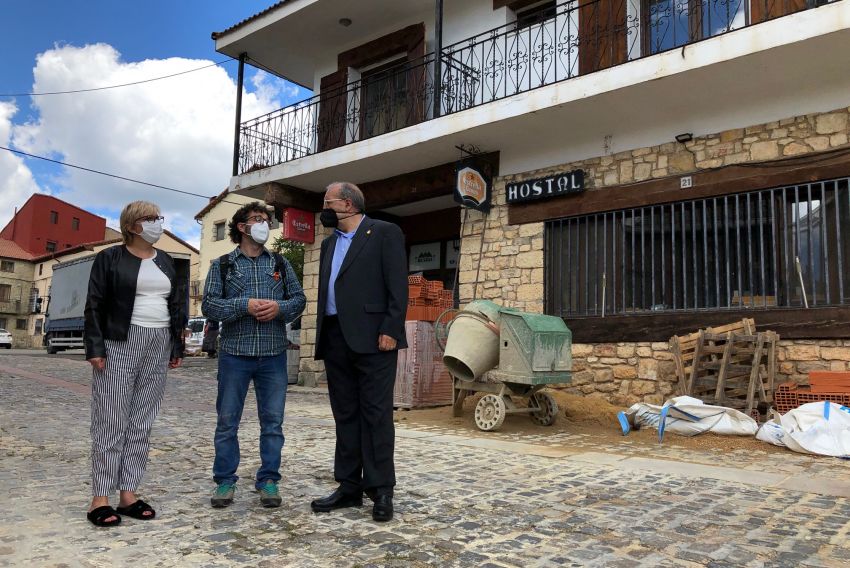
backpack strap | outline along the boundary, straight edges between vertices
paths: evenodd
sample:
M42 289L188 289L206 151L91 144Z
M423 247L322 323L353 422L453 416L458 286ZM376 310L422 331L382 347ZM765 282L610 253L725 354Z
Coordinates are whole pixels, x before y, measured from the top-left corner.
M230 252L219 257L219 266L220 276L222 283L222 299L226 299L227 291L226 280L229 273L232 267L232 263L230 259Z
M274 272L279 275L283 288L283 293L285 299L287 295L286 284L286 261L282 254L275 252L272 253L275 260L275 267Z

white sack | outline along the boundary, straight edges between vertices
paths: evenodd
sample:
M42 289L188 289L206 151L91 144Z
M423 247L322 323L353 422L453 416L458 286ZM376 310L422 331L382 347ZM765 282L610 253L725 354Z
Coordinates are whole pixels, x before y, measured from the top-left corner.
M723 435L753 435L759 430L755 420L741 412L727 407L707 405L698 399L686 396L670 398L663 406L640 403L635 404L626 411L619 413L618 417L624 436L633 428L649 427L658 428L660 442L663 438L664 432L668 431L685 436L694 436L708 431Z
M765 423L755 436L759 439L780 446L785 446L796 452L846 458L850 458L850 408L829 402L815 402L803 405Z

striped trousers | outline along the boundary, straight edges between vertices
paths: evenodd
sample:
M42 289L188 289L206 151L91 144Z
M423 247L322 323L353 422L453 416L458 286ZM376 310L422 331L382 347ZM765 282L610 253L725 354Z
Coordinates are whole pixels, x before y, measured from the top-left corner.
M170 330L166 328L152 328L130 325L127 341L105 340L106 356L105 370L93 370L91 427L92 449L92 492L94 496L107 496L117 490L136 491L146 468L149 448L149 434L160 407L166 383L166 375L171 349Z

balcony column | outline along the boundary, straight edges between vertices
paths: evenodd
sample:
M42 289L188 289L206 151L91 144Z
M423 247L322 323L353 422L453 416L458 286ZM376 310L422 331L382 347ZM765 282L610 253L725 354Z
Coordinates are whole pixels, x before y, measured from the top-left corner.
M239 172L240 130L241 124L242 96L244 76L244 67L247 54L241 52L239 59L236 102L235 119L234 145L233 154L232 176L237 176Z
M435 55L433 84L434 86L434 106L433 115L435 119L441 116L441 102L442 80L441 66L442 58L442 37L443 15L443 0L435 0L435 40L434 51Z

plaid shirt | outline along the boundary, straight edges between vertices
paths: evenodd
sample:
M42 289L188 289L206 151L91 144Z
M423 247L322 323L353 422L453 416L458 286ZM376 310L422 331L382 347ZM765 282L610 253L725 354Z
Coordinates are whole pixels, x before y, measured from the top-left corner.
M201 311L207 317L221 322L221 350L233 355L258 357L279 355L285 351L287 344L285 324L294 320L303 312L306 300L302 287L288 261L284 258L285 274L275 278L275 257L266 249L255 259L248 257L238 247L229 254L231 265L227 278L227 296L222 299L222 286L220 260L216 259L212 261L207 277ZM271 321L260 322L248 313L248 299L276 299L280 307L278 316Z

